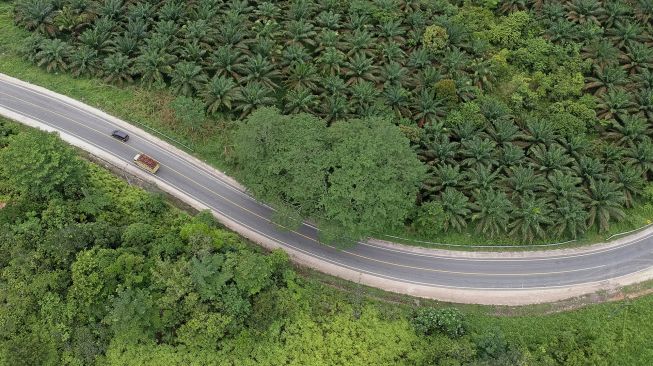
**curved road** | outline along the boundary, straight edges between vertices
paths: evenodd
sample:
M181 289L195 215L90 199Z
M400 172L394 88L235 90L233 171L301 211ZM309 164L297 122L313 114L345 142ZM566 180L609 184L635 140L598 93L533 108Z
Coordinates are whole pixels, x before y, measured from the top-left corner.
M456 302L495 304L524 304L556 300L653 278L653 239L650 232L639 233L612 243L581 249L531 253L461 253L446 251L416 249L376 242L361 243L343 251L318 243L315 228L305 224L295 231L281 230L270 221L272 210L251 197L234 181L186 154L139 129L71 99L0 74L0 113L23 122L59 131L64 138L102 158L109 156L114 164L131 168L131 159L138 152L143 152L160 161L162 165L157 176L146 176L185 201L194 200L195 206L211 208L221 220L241 234L269 247L284 247L297 262L337 276L392 291ZM126 145L108 136L115 129L127 130L131 138Z

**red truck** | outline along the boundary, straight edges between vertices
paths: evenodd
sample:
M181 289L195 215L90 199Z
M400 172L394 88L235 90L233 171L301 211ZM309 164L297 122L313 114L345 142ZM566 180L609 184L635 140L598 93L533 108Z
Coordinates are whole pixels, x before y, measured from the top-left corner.
M150 157L142 153L138 153L133 159L135 164L141 168L153 174L156 174L160 167L160 165L157 161Z

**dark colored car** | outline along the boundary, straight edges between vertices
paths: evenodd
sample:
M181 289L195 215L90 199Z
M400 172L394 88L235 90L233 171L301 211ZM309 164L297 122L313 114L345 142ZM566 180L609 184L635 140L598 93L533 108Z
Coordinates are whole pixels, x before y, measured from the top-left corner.
M115 138L124 142L126 142L129 140L129 136L128 134L124 132L119 130L116 130L112 132L111 136Z

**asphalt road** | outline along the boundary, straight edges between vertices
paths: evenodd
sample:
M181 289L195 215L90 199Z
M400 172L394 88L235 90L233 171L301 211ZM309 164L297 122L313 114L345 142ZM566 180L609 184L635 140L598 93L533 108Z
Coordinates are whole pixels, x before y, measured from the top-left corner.
M441 254L422 254L399 248L394 249L371 243L361 243L345 250L335 249L318 242L315 228L305 224L295 231L281 230L270 221L271 210L208 169L176 152L157 145L148 135L131 130L129 143L123 143L110 137L110 131L120 128L110 120L60 99L0 78L0 107L33 119L85 141L129 163L136 153L144 152L162 163L157 178L184 192L212 209L225 215L286 248L291 248L324 263L369 275L381 280L389 280L406 284L450 289L504 290L545 289L568 288L592 282L603 281L644 270L653 266L653 240L650 236L633 240L626 240L616 247L552 255L545 254L521 258L505 257L490 258Z

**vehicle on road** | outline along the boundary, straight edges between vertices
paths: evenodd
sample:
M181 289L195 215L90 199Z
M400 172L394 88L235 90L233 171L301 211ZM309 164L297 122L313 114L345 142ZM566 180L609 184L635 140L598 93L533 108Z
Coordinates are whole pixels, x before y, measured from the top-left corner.
M135 164L141 168L155 175L158 170L159 170L160 166L159 162L148 156L142 153L138 153L133 159Z
M124 142L127 142L129 139L129 135L123 131L119 130L114 130L111 135L113 137Z

